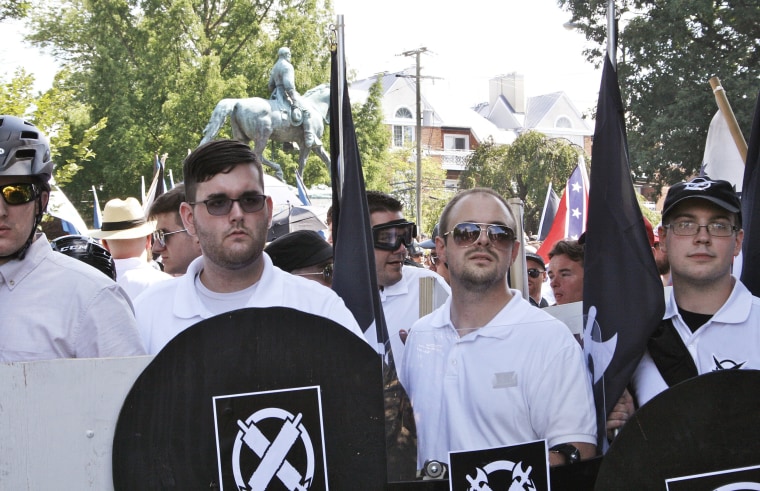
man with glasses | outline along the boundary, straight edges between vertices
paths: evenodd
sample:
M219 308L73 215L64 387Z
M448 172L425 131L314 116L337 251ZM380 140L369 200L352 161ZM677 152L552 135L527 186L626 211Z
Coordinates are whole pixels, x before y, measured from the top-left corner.
M0 115L0 312L3 316L0 326L0 361L28 361L61 358L84 358L140 355L145 353L138 332L129 298L122 288L95 268L83 262L53 250L44 234L36 232L48 204L53 164L47 139L35 126L19 118Z
M412 401L418 433L418 467L431 460L447 463L449 451L475 450L545 439L552 450L548 459L553 466L595 456L596 428L592 391L581 348L566 326L547 313L532 306L519 291L507 287L507 274L519 251L515 233L516 223L505 199L489 188L474 188L459 193L445 207L440 220L441 236L435 239L438 255L449 267L452 294L442 306L413 325L407 340L400 377Z
M404 219L402 211L403 207L402 203L390 195L377 191L367 191L366 195L373 235L376 272L381 301L390 340L390 345L397 368L401 362L405 338L410 327L420 316L420 278L431 277L448 293L450 289L440 276L426 269L404 265L408 250L417 234L417 225ZM373 334L367 333L368 338Z
M203 255L191 262L184 276L150 287L135 302L135 311L144 342L149 353L156 353L177 334L195 323L222 313L243 308L282 306L328 318L342 325L364 339L356 321L341 299L334 292L306 279L286 273L273 265L271 260L263 250L272 218L272 199L265 194L262 165L248 145L234 140L215 140L200 146L188 155L183 164L186 201L179 206L183 224L189 234L198 238Z
M160 256L164 272L174 276L184 275L191 261L201 255L200 243L198 238L189 234L183 224L179 211L181 203L185 201L185 190L184 183L179 183L175 187L156 198L151 205L149 211L149 220L154 221L156 229L153 233L152 253Z
M545 264L541 256L532 252L526 252L526 259L529 293L529 300L531 304L537 307L542 308L549 306L548 301L542 295L542 287L546 278L546 271Z
M442 262L437 255L435 248L435 240L439 235L439 225L437 222L433 229L432 238L420 243L420 246L425 249L429 249L430 251L428 258L429 264L428 268L441 276L446 282L448 284L450 283L448 269L445 263Z
M640 405L674 384L691 377L717 370L760 368L760 298L755 297L731 272L734 258L741 250L744 233L742 227L741 204L730 182L699 177L687 182L678 183L670 188L665 200L662 215L662 224L659 228L660 248L670 263L672 288L666 301L666 310L663 322L648 343L648 349L633 376L634 395Z

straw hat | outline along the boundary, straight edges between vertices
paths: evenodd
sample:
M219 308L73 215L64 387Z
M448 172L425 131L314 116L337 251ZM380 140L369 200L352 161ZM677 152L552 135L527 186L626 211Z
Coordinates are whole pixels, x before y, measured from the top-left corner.
M146 237L155 231L155 222L147 222L144 211L138 200L129 196L126 200L116 199L112 199L106 203L103 213L101 229L91 230L90 237L101 239L130 239Z

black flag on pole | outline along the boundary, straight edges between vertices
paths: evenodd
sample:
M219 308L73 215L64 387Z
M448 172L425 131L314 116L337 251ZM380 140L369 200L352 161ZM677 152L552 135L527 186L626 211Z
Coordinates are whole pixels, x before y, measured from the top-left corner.
M332 212L333 218L334 270L333 289L340 295L374 348L383 355L388 339L388 335L378 289L374 259L374 249L363 175L353 122L348 91L343 73L339 79L337 58L339 54L334 50L332 54L330 117L330 135L333 200ZM343 95L341 108L339 94Z
M590 180L589 205L585 243L583 311L588 316L587 329L596 321L602 338L592 342L587 331L584 346L592 370L598 427L599 449L604 451L606 440L606 417L622 394L645 350L650 335L661 322L665 310L663 288L646 232L642 215L633 185L629 164L623 108L616 71L607 56L605 60L597 110ZM612 356L598 356L605 351Z
M754 296L760 296L760 213L756 213L756 207L760 205L758 198L760 191L760 94L759 92L749 141L742 188L742 226L744 230L744 239L742 247L742 265L741 280Z

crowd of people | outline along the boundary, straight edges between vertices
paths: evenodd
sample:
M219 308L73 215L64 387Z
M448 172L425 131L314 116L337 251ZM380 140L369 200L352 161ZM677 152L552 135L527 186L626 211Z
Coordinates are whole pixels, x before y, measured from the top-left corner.
M157 198L146 213L135 198L109 200L104 209L102 227L86 237L64 237L51 242L38 229L48 202L53 165L46 137L30 123L12 116L0 116L0 310L5 314L0 329L0 361L15 361L156 354L181 331L204 319L240 308L285 306L333 320L383 354L392 353L400 382L410 397L417 432L408 437L416 452L418 470L432 460L446 463L449 451L485 448L546 438L552 465L570 464L596 455L596 423L592 392L581 347L565 325L541 308L583 301L584 240L557 241L547 258L525 251L528 296L508 285L508 271L515 266L523 239L515 234L518 224L503 196L485 187L461 191L446 205L429 239L419 243L417 225L404 217L402 203L388 193L366 191L378 288L389 334L389 346L382 346L372 332L363 332L341 298L330 288L334 266L333 247L319 232L296 231L266 243L274 206L264 187L262 164L247 144L232 140L216 140L197 147L183 162L184 183ZM650 244L664 285L669 285L666 314L623 397L610 416L611 428L622 426L635 409L675 383L719 368L760 368L760 303L730 271L741 248L743 237L740 200L728 182L699 178L670 187L659 226L651 229ZM420 279L430 278L449 298L429 315L420 315ZM546 299L548 283L554 300Z

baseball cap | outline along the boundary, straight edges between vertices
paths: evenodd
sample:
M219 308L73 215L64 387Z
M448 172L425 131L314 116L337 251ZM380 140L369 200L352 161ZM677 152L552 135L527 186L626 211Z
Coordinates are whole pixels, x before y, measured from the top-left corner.
M530 252L526 252L525 254L526 260L530 259L540 264L543 269L546 269L545 263L542 257L536 253Z
M419 242L419 246L424 249L435 249L435 238L439 236L439 225L440 224L436 223L433 229L432 235L431 239L426 240L420 243Z
M730 212L738 214L739 224L741 224L741 203L734 189L732 184L724 180L711 180L708 176L695 178L687 182L682 182L671 186L665 200L662 213L663 217L669 214L674 209L676 205L687 199L703 199L709 201Z

